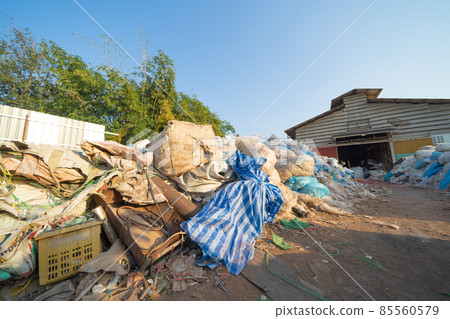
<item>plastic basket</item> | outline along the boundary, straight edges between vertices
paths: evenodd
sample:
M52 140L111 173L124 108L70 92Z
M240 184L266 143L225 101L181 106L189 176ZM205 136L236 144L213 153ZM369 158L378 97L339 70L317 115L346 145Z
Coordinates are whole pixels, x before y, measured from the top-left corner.
M101 221L94 221L46 232L37 238L38 244L39 285L45 285L65 279L78 273L78 269L85 263L96 256L101 253L102 247L100 238L101 226Z

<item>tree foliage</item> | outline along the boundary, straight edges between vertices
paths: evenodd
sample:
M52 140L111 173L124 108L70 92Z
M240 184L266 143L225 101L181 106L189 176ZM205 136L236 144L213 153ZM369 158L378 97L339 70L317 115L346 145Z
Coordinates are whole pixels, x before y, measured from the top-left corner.
M3 35L0 41L0 103L8 105L105 125L107 131L120 132L125 141L145 129L155 132L161 131L170 119L194 122L200 124L211 124L216 134L220 136L236 132L230 123L220 119L219 115L213 112L196 97L176 91L174 63L161 49L153 55L144 55L142 67L131 73L126 73L111 64L103 64L96 66L89 65L79 56L68 53L54 42L45 40L37 42L28 29L20 29L12 25L10 32Z

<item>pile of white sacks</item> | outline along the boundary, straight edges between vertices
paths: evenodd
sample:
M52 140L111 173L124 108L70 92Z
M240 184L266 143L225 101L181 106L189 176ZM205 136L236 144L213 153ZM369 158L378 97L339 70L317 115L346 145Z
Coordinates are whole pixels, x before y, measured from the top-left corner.
M236 175L227 160L238 150L250 157L263 157L267 161L260 169L269 176L269 182L279 187L283 196L283 205L277 218L292 218L298 215L314 215L314 211L324 211L331 214L347 214L351 211L355 200L376 196L363 185L354 181L354 172L339 165L336 159L320 156L303 143L288 139L282 139L272 136L268 139L260 136L238 137L233 136L215 137L211 126L177 121L169 121L168 126L155 139L141 141L131 146L151 160L153 172L201 206L209 202L216 192L227 184L236 180Z
M306 144L289 139L280 139L273 135L268 140L260 136L240 137L229 136L222 138L216 137L222 158L226 159L237 150L249 156L266 158L267 162L261 168L269 177L271 183L279 187L282 191L284 203L278 218L289 218L293 212L298 214L313 215L314 210L320 210L333 214L339 214L347 212L351 212L354 200L376 196L363 185L353 181L354 175L353 171L341 166L336 159L318 155L310 149ZM298 189L294 186L307 182L312 186ZM314 192L317 188L321 192Z
M384 180L393 183L407 183L414 185L443 190L450 188L450 143L440 144L436 147L432 146L423 146L412 155L396 162L393 168L389 173L385 175Z

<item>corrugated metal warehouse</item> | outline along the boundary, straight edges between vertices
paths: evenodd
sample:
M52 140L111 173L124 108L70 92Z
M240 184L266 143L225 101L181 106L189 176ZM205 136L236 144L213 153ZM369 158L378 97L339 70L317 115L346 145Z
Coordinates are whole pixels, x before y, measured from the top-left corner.
M420 147L426 145L434 145L445 142L450 144L450 99L379 98L382 89L354 89L332 100L330 110L286 130L286 134L293 139L300 140L312 140L321 155L338 158L342 162L348 163L352 166L359 166L363 160L372 159L385 164L389 168L396 159L413 154Z

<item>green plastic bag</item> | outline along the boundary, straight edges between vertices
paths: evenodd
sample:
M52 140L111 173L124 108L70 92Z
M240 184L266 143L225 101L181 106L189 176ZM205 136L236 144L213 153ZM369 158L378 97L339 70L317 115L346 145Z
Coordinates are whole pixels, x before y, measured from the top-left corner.
M284 219L280 220L282 225L287 229L302 229L312 226L304 222L300 221L298 217L297 217L292 220Z
M272 240L275 245L280 248L284 250L287 250L292 249L292 246L286 242L285 241L284 239L278 236L274 233L272 233Z
M7 271L0 270L0 282L8 279L11 277L10 273L6 272Z

